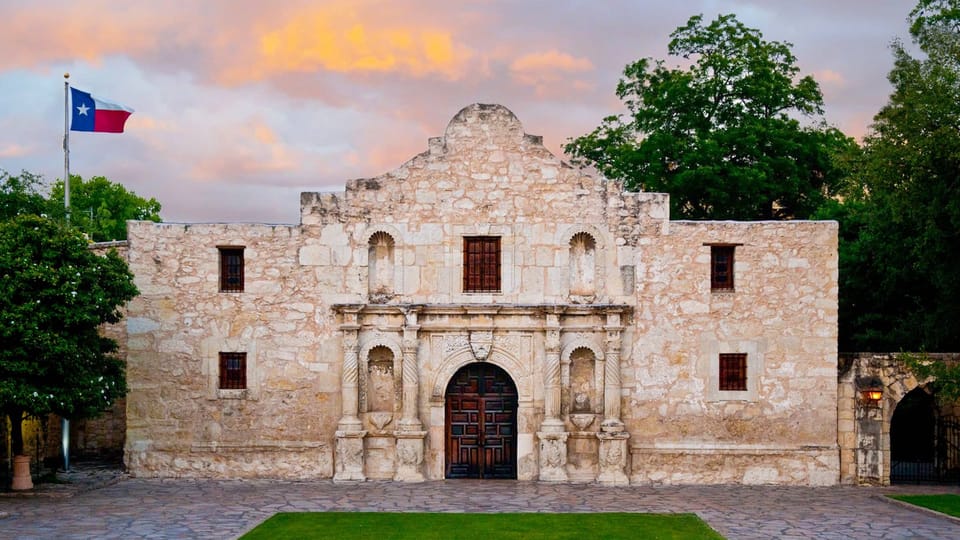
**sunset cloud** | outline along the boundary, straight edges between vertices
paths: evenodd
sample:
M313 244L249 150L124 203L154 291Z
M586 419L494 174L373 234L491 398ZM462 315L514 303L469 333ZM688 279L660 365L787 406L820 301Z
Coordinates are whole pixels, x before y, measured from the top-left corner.
M86 9L78 4L64 6L54 15L53 10L43 4L37 3L30 6L26 5L0 13L4 20L4 29L0 34L0 47L5 53L0 55L0 70L31 68L40 67L47 63L65 60L82 59L95 64L100 63L105 56L113 54L135 54L153 48L162 25L162 18L123 17L118 11L108 9L100 10Z
M813 76L820 84L828 84L833 86L842 87L846 85L846 81L842 74L830 69L824 69L814 73Z
M250 66L233 65L224 75L227 80L233 82L244 79L259 80L278 73L328 71L343 73L395 73L413 77L438 76L450 80L461 79L469 70L469 63L475 55L471 48L457 41L449 29L439 26L406 24L380 19L375 6L368 5L369 12L362 14L342 6L328 5L308 13L296 13L281 25L261 33L257 39L258 47Z
M513 79L523 85L534 87L538 95L543 96L561 94L568 89L574 89L580 91L591 88L591 84L575 78L573 74L591 71L595 68L589 59L572 55L554 50L544 52L532 53L519 57L510 64L510 69Z
M23 145L12 143L0 147L0 158L12 158L24 156L29 153L29 149Z
M890 39L908 36L904 21L911 4L877 3L866 11L856 2L759 3L755 0L685 3L630 2L590 9L569 0L512 3L483 0L407 0L401 3L378 0L177 0L117 3L113 0L0 1L0 51L0 96L0 169L36 172L51 181L63 175L63 71L71 72L70 84L135 109L122 135L71 136L71 171L84 176L103 175L163 204L164 219L194 221L231 219L295 222L299 217L298 189L341 189L345 179L386 173L426 148L428 137L442 135L449 120L461 107L475 102L504 104L518 116L527 132L543 136L546 147L559 155L565 140L592 131L604 117L623 110L614 89L625 65L639 58L667 59L668 34L698 11L710 20L723 8L770 39L790 41L803 73L812 73L822 86L827 122L859 137L889 95Z

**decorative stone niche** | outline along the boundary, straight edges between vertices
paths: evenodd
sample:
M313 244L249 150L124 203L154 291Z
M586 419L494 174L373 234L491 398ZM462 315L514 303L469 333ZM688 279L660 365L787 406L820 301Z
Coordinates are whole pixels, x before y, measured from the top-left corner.
M570 299L576 303L589 303L594 301L596 297L597 252L595 239L590 235L583 232L574 235L570 242L569 268L570 282Z
M370 413L386 413L391 414L395 411L396 401L396 391L393 353L388 347L378 346L371 349L368 356L366 410ZM376 429L382 430L387 426L372 426Z
M581 347L571 353L570 382L570 407L571 421L573 415L591 415L602 410L597 396L596 387L596 359L594 353L586 347ZM583 427L578 431L584 431Z
M370 236L368 251L368 292L371 303L384 303L390 300L395 292L394 283L394 259L395 243L393 238L385 232L377 232Z

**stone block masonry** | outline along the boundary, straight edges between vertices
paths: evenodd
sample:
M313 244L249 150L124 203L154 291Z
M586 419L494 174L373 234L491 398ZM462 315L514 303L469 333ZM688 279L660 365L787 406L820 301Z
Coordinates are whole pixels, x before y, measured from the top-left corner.
M413 482L462 474L513 476L522 480L593 482L606 484L715 483L832 484L838 481L836 351L837 305L837 225L832 222L670 222L668 195L625 192L621 184L584 173L555 157L503 106L474 104L454 115L443 136L429 139L427 150L382 176L348 181L342 193L302 193L299 225L130 223L129 260L142 294L131 303L127 321L128 379L126 461L135 476L331 478L349 483L374 478ZM221 389L221 353L243 353L243 389ZM224 273L237 272L221 263L222 249L242 250L242 291L220 292ZM711 286L716 245L731 251L732 287L721 290ZM483 390L450 384L460 374L470 372L493 385ZM472 399L490 415L470 416ZM732 356L736 368L720 367L720 355Z

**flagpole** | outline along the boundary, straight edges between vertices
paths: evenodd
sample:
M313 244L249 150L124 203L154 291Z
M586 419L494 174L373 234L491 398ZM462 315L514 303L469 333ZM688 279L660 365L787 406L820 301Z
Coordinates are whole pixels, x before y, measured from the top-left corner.
M64 137L63 141L64 153L64 188L65 192L64 197L66 223L70 223L70 200L69 183L70 179L69 164L69 120L70 116L69 101L69 73L65 73L64 76Z
M63 140L64 156L64 190L65 220L68 225L70 221L70 207L69 182L70 178L69 167L69 123L70 119L69 96L69 73L64 73L64 136ZM61 448L63 455L63 463L65 471L70 471L70 466L69 452L70 446L70 423L68 418L61 416Z

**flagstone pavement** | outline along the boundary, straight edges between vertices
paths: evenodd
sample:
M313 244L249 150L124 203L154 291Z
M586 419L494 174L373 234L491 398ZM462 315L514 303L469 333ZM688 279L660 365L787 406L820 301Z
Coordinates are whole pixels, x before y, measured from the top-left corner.
M905 539L909 538L960 539L960 521L886 501L883 495L890 493L960 493L960 487L841 487L817 488L762 486L605 487L594 485L552 484L532 482L455 480L408 484L382 482L335 484L330 481L314 481L138 479L118 475L93 489L39 489L33 496L6 494L0 498L0 538L35 539L112 538L236 538L276 512L319 511L517 512L694 512L727 539L819 538L828 539Z

